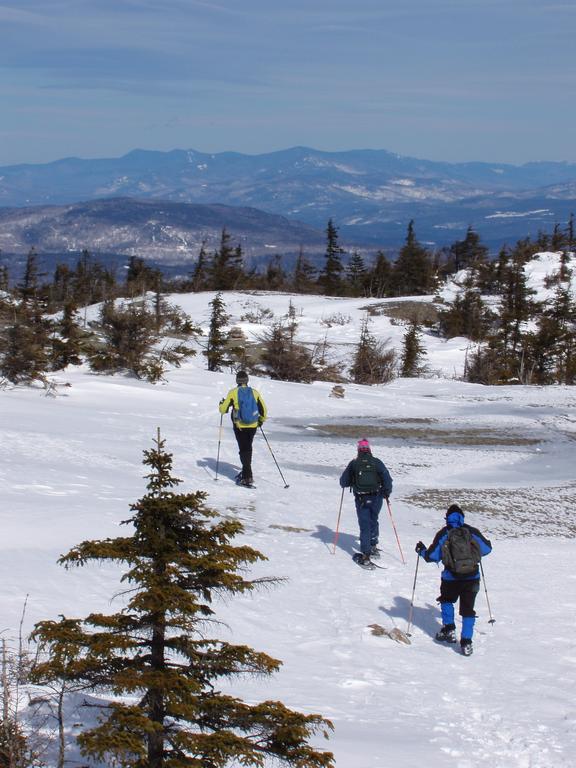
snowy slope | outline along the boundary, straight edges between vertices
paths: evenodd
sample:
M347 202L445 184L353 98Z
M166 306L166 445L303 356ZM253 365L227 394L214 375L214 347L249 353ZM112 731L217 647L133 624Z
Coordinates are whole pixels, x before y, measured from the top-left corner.
M278 697L294 708L321 713L335 721L335 734L325 746L335 752L337 768L421 768L567 768L575 763L576 707L574 703L576 578L574 573L576 393L575 388L483 387L450 379L462 362L467 340L443 341L426 336L430 366L446 376L421 380L398 380L382 388L347 385L344 400L330 398L331 383L304 385L253 379L269 407L266 435L290 487L286 490L262 436L255 441L254 469L258 490L238 489L231 480L239 465L232 431L225 421L218 481L214 480L219 421L217 402L234 383L230 373L207 373L199 357L168 375L166 384L155 386L121 377L94 376L81 369L56 375L57 397L46 397L41 389L12 388L1 392L0 482L2 529L0 575L4 637L15 638L25 596L29 594L24 629L41 619L111 609L110 598L119 591L116 569L92 567L67 572L55 565L56 558L79 540L117 535L131 503L144 494L142 455L160 426L184 489L208 490L210 506L244 520L246 539L270 558L256 573L288 578L276 589L222 603L218 614L230 627L221 629L229 640L248 643L284 661L281 672L270 680L236 681L233 691L251 701ZM469 521L493 540L494 552L484 563L491 612L497 623L490 625L485 592L479 593L475 653L470 659L431 640L439 622L436 602L440 573L435 565L419 564L410 646L370 633L369 624L406 630L416 562L413 545L421 538L427 545L441 524L447 503L461 502ZM407 564L403 565L386 509L381 516L382 571L364 572L351 562L358 531L351 497L339 491L338 476L355 452L355 439L367 435L394 477L392 511ZM299 296L301 339L318 340L326 331L344 344L354 345L366 301ZM239 320L243 303L263 300L278 315L288 310L289 296L226 294L227 309ZM208 293L177 298L196 320L208 320ZM374 327L398 342L404 330L378 315ZM329 329L319 320L339 312L352 320ZM344 499L337 550L332 549L340 499Z

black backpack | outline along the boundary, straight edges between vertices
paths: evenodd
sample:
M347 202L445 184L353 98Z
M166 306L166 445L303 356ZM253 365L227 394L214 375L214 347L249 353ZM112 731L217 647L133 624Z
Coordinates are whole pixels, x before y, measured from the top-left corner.
M468 527L460 526L449 530L447 538L442 547L442 564L456 576L468 576L472 575L476 572L481 559L480 547L473 537Z
M372 455L366 452L365 454L359 456L354 463L354 490L358 493L364 494L377 493L381 487L381 479L377 469L376 461Z

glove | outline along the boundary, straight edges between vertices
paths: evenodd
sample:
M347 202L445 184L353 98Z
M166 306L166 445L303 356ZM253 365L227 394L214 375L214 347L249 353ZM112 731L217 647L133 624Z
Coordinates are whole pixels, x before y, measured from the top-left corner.
M260 416L258 419L258 426L261 427L264 422L264 418Z
M420 555L420 553L426 550L426 548L424 544L420 541L416 544L415 548L415 552Z
M223 398L219 401L219 405L222 405L224 402L225 398Z

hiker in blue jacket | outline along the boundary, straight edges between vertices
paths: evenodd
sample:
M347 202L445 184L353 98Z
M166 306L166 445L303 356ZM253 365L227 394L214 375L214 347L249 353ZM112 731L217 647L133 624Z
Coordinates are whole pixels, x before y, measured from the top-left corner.
M463 510L455 503L448 508L445 518L447 525L437 532L429 548L420 541L416 544L415 551L427 562L441 562L445 565L441 575L440 595L437 599L441 606L442 627L435 637L440 642L456 643L456 630L454 618L454 604L459 599L459 611L462 621L460 645L463 655L472 654L472 641L475 618L474 604L479 590L480 580L479 562L481 558L492 551L491 542L477 529L465 524Z
M380 552L377 547L379 532L378 518L384 498L388 499L392 491L392 479L387 468L381 460L372 456L370 443L364 438L358 441L357 448L358 452L357 457L350 462L342 474L339 481L342 488L351 487L354 493L355 503L360 531L360 554L356 560L360 565L374 567L370 562L371 557L378 558Z
M249 377L245 371L241 370L236 373L236 387L230 390L225 398L219 402L219 413L224 414L231 408L232 422L235 436L237 441L242 470L236 477L236 481L239 485L252 486L253 482L252 465L252 445L257 428L263 424L267 417L267 410L263 398L256 389L248 387ZM244 394L249 394L253 406L248 416L243 421L242 414L242 402Z

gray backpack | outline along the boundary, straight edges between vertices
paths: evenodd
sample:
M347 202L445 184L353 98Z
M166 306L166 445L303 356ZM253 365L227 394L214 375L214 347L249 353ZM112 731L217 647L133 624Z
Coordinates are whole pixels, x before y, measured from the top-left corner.
M446 568L452 572L455 576L469 576L475 574L481 559L480 547L473 537L469 529L464 526L450 529L446 540L442 546L442 562Z

